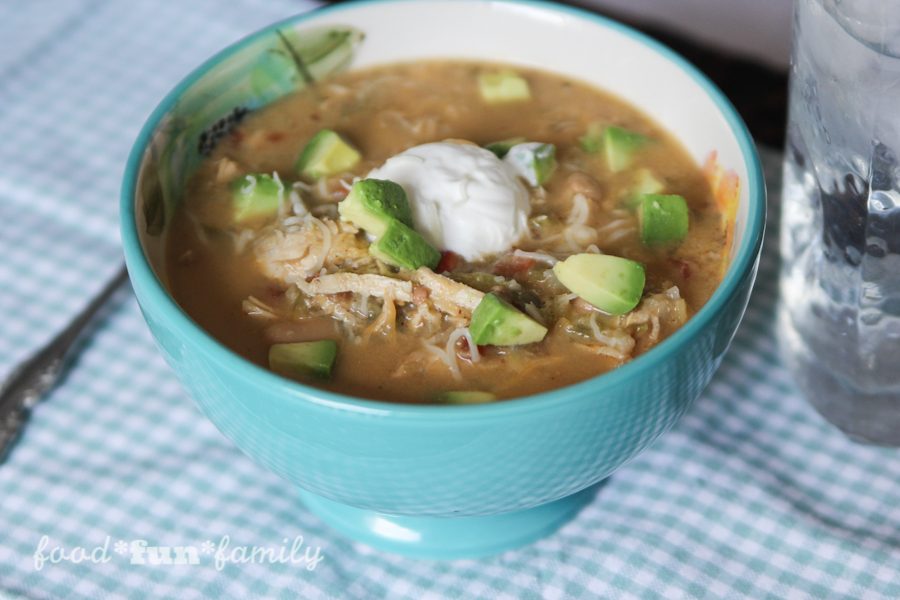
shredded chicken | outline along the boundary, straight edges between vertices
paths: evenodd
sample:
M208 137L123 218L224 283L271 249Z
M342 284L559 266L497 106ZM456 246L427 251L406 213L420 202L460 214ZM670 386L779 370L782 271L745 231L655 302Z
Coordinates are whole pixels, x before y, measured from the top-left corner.
M306 213L283 216L279 225L263 232L251 248L263 272L273 279L287 285L289 293L303 296L310 315L336 320L350 340L365 339L375 334L390 334L401 327L427 340L420 351L410 355L392 376L433 369L447 369L456 378L460 377L459 358L477 364L481 357L467 329L471 315L486 294L482 291L423 267L413 272L395 272L370 256L368 243L356 227L333 218L319 218ZM533 303L525 303L525 312L540 322L552 323L577 339L584 350L620 361L628 360L636 352L656 343L687 321L687 307L676 286L663 292L646 296L635 310L619 317L604 316L572 293L554 293L552 302L541 310ZM598 231L587 225L592 202L583 194L574 194L572 209L561 233L555 237L568 248L581 247L598 235ZM252 296L244 302L244 311L259 319L274 319L276 311ZM615 236L634 227L628 216L617 216L600 231L601 237ZM552 264L558 259L552 253L515 250L514 257ZM575 327L565 318L557 318L568 312L571 301L576 302L575 313L589 318ZM379 311L371 314L369 298L381 298ZM466 338L468 351L459 343ZM588 251L599 252L597 246L590 246Z
M620 360L623 360L631 356L635 346L635 339L623 330L601 330L597 320L597 313L593 313L589 322L591 327L591 331L594 338L601 345L594 348L597 353L604 354Z
M383 298L390 297L399 302L407 303L412 301L412 283L385 276L372 274L336 273L323 275L310 281L300 280L296 282L297 287L306 294L310 296L336 294L348 292L356 294L366 294Z
M461 374L457 358L455 347L450 349L440 347L426 343L423 348L444 363L455 380L461 380Z
M352 270L375 270L375 260L368 254L368 244L357 236L358 229L345 222L330 220L323 220L307 215L298 223L292 219L286 229L273 229L261 237L254 245L254 251L261 270L268 277L290 284L318 275L323 267L338 268L345 266Z
M435 273L426 267L422 267L414 273L413 277L415 282L429 289L429 299L441 311L452 316L456 316L474 311L484 296L484 293L471 287Z
M249 316L254 318L271 320L279 318L279 314L277 310L252 295L246 298L242 303L242 311Z
M405 306L405 320L404 324L406 329L417 333L417 335L430 337L439 331L444 328L444 316L434 306L427 302L423 302ZM467 322L465 318L460 318L449 317L447 322L451 325L464 326ZM415 301L415 289L414 291L414 303Z
M678 286L673 286L664 292L650 295L643 299L635 310L620 318L622 328L638 325L650 325L648 340L654 343L658 341L661 333L666 332L670 333L685 323L688 319L686 302L681 298Z
M375 333L380 332L387 334L391 334L395 330L397 313L395 303L394 293L391 287L385 288L383 307L379 316L372 324L368 326L363 334L364 339ZM371 277L380 277L376 275Z
M547 264L553 266L559 262L559 259L551 255L544 252L531 252L515 249L512 254L514 257L533 260L538 262L542 262Z

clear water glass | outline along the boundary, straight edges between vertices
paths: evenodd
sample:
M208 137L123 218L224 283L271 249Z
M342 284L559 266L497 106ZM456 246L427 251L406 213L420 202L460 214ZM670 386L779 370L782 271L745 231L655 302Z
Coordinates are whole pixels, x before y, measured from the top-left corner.
M785 355L800 388L821 414L853 439L883 445L900 445L900 163L900 3L892 0L795 0L794 31L787 145L785 154L781 232L782 272L779 324Z

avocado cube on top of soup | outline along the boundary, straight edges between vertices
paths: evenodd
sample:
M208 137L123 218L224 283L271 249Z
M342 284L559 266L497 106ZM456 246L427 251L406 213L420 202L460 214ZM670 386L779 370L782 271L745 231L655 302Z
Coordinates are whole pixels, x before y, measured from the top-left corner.
M603 136L605 125L600 122L594 122L589 125L585 134L579 138L579 145L585 152L593 154L600 152L603 148Z
M619 315L627 313L636 307L642 296L645 283L645 270L641 264L628 259L610 255L587 253L573 255L553 266L553 272L563 285L584 300L609 315Z
M531 96L529 85L526 79L511 70L502 70L504 71L481 73L478 78L479 91L482 98L485 102L492 104L530 100Z
M309 377L326 380L330 378L337 353L337 343L333 340L317 340L319 341L284 343L273 344L269 349L268 356L269 367L274 371L289 376Z
M494 294L488 293L483 298L473 312L469 328L473 341L479 345L492 345L503 346L520 345L538 342L544 338L548 331L546 327L538 323Z
M641 240L645 245L657 245L681 242L687 235L689 228L689 210L685 199L679 195L644 194L638 206L638 216Z
M246 224L271 218L277 214L283 199L284 191L284 184L275 176L264 174L247 174L233 181L231 185L232 195L232 206L231 219L234 224Z
M492 152L499 158L503 159L513 146L527 142L526 138L520 136L518 137L510 138L489 143L484 146L484 148Z
M506 154L503 160L512 167L515 172L524 179L533 187L537 187L547 182L552 175L556 167L555 146L550 144L531 142L513 145Z
M601 122L590 123L586 134L579 139L580 146L585 152L592 153L603 151L605 156L607 167L613 173L623 171L631 166L636 152L642 148L651 140L643 135L618 126L605 126Z
M299 156L296 167L299 174L309 179L315 180L347 171L351 169L361 160L361 156L357 149L337 133L329 129L323 129L314 135L306 145Z
M425 265L433 270L441 260L441 253L428 244L426 240L414 230L398 220L392 219L384 233L369 248L370 254L388 264L403 269L415 270Z
M646 168L641 168L634 171L633 176L633 180L622 202L623 206L631 210L637 209L640 204L643 197L648 194L659 194L664 190L665 186L663 182L659 180L653 172Z
M603 139L603 144L607 165L610 171L617 172L622 171L630 167L633 162L635 154L649 142L649 138L641 134L618 127L608 127L604 130Z
M394 220L411 227L412 223L412 214L406 193L402 187L393 181L376 179L365 179L354 182L346 198L337 205L341 219L350 222L375 237L382 236Z

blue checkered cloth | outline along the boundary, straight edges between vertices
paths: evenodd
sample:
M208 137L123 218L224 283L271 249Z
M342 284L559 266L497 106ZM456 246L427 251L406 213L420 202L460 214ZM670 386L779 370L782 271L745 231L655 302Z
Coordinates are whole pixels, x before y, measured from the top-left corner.
M768 243L751 306L729 354L708 389L677 427L609 480L590 506L556 534L529 547L479 561L426 562L382 554L337 536L306 511L293 487L250 462L197 411L155 349L130 292L119 292L62 384L35 409L30 426L0 472L0 596L14 598L227 598L284 597L325 598L649 598L827 598L900 597L900 457L897 452L854 445L825 423L796 392L778 357L772 313L776 300L776 228L770 223ZM311 7L309 2L274 0L266 2L59 0L0 3L0 315L0 377L61 328L115 270L120 258L116 220L118 189L126 153L151 108L188 70L222 46L271 21ZM321 551L318 563L228 563L217 569L209 548L227 534L231 545L277 549L303 536L302 547ZM133 544L194 548L198 564L131 564ZM76 547L97 548L96 561L74 562ZM769 174L777 196L778 157L769 156ZM54 563L54 547L70 554Z

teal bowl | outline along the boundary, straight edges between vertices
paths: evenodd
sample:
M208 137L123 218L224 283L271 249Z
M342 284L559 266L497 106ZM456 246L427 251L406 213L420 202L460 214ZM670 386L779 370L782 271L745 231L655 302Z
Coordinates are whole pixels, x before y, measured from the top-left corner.
M285 20L244 39L203 64L166 97L146 123L129 158L121 195L121 232L128 269L139 305L164 357L208 418L249 457L299 488L306 506L338 531L382 549L421 557L450 558L491 554L524 544L554 531L591 498L597 484L671 428L708 384L740 323L754 281L764 225L765 195L759 160L747 130L726 98L690 64L657 42L618 23L585 12L548 3L470 0L391 1L343 4ZM432 57L482 58L548 69L615 91L664 125L704 167L723 211L728 247L723 280L710 300L684 327L649 352L610 373L554 391L487 405L449 406L390 404L335 394L281 378L232 353L195 324L168 294L162 251L170 215L185 182L211 143L245 114L336 70ZM301 73L285 49L286 43L307 63Z

